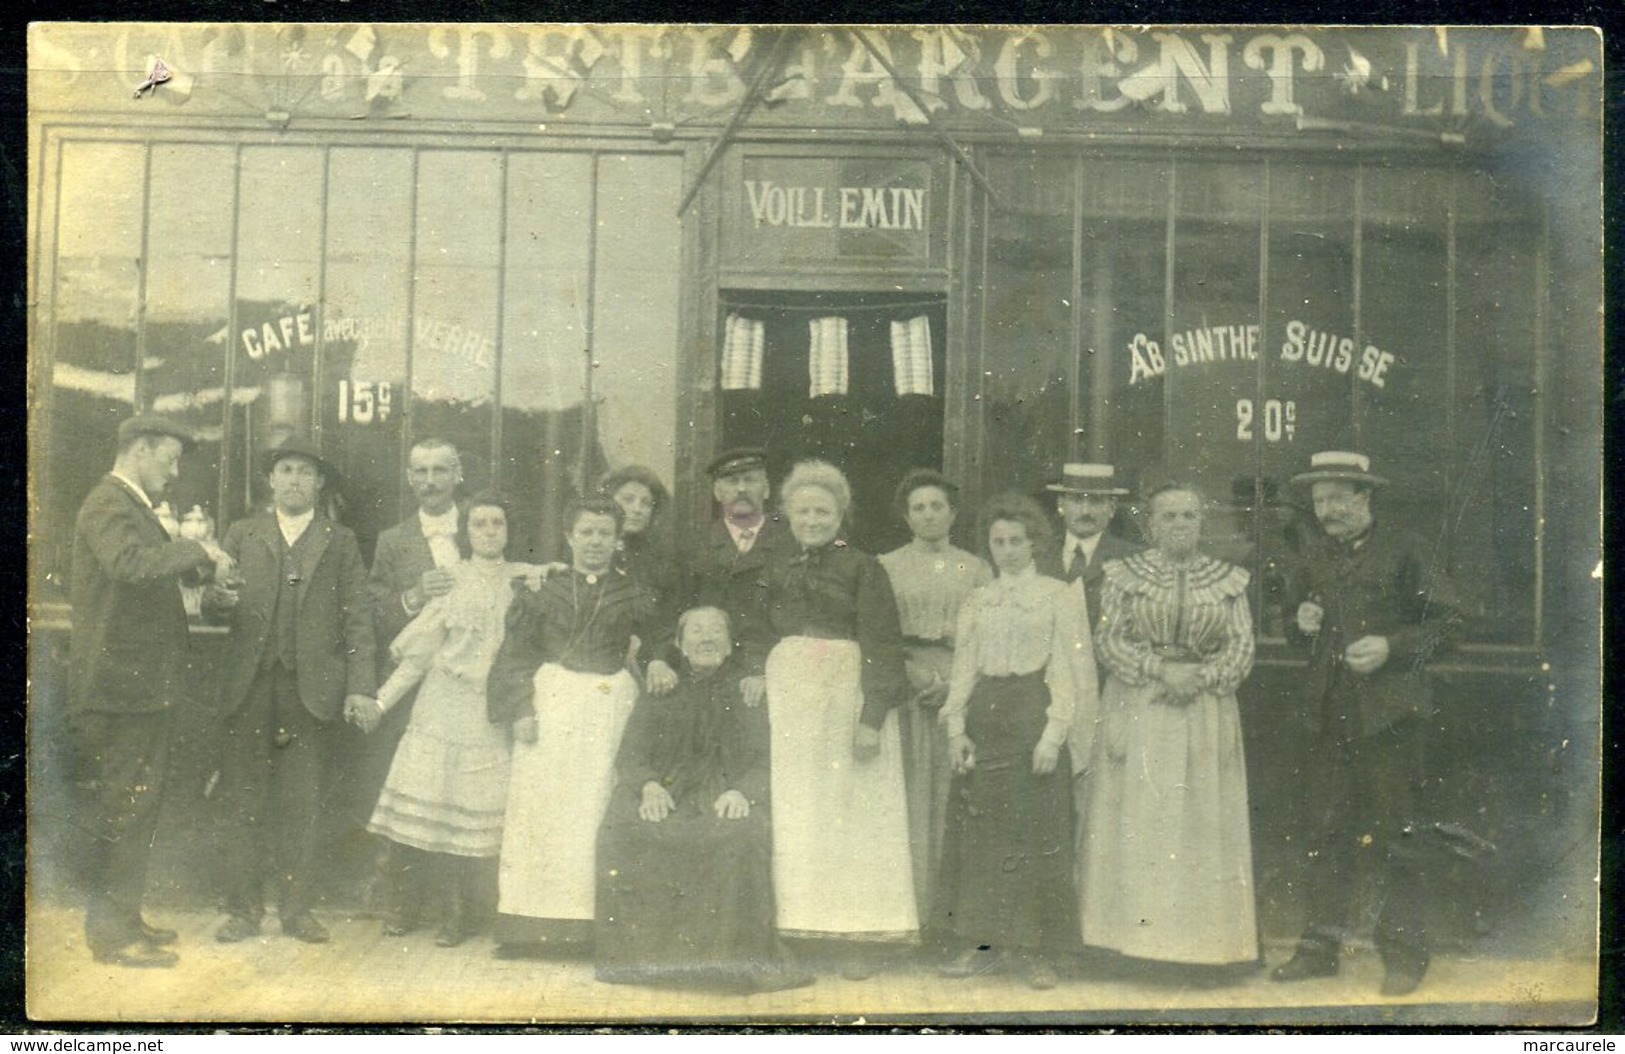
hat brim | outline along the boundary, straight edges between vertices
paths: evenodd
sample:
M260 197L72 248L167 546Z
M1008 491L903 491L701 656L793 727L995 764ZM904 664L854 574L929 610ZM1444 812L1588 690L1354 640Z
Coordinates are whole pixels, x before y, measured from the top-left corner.
M1350 470L1326 469L1312 471L1295 475L1291 481L1294 486L1311 485L1318 482L1338 481L1342 482L1361 483L1376 487L1388 486L1389 481L1385 478L1373 474Z
M338 469L325 458L307 451L273 449L263 454L262 471L268 475L278 462L287 458L296 457L313 462L324 477L328 485L335 485L341 477Z
M1074 486L1063 484L1050 484L1045 486L1046 490L1051 492L1065 494L1117 496L1127 496L1131 493L1127 488L1111 487Z

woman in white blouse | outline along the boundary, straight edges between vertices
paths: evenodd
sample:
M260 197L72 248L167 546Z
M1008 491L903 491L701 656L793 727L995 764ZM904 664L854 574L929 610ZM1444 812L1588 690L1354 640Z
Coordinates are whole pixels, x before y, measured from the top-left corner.
M1071 777L1088 754L1097 704L1097 677L1081 587L1038 575L1032 563L1034 548L1046 539L1050 529L1036 503L1021 495L1000 495L983 512L987 545L998 575L992 583L976 590L961 608L949 694L943 710L956 777L950 803L939 897L946 926L964 951L942 971L949 976L975 976L1011 959L1025 960L1029 985L1043 990L1056 984L1054 960L1077 949L1076 902L1072 884L1073 820Z

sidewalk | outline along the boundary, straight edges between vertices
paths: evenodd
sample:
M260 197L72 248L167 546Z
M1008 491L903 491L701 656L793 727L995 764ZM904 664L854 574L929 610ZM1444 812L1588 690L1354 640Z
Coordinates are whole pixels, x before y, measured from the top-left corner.
M27 985L29 1016L39 1021L158 1023L670 1023L717 1021L800 1024L999 1024L1070 1025L1199 1023L1260 1026L1449 1024L1499 1026L1579 1025L1593 1016L1596 979L1590 958L1534 957L1519 938L1492 940L1483 949L1439 953L1423 987L1400 1001L1378 1000L1381 967L1369 950L1351 949L1339 977L1288 985L1274 984L1263 971L1234 986L1194 990L1088 976L1065 977L1053 991L1031 991L1018 976L989 976L961 982L940 978L925 964L911 962L862 983L824 975L811 987L781 993L735 996L600 984L587 960L507 961L492 958L490 940L482 936L456 949L437 948L428 932L385 939L376 919L323 914L334 938L328 945L305 945L282 936L272 920L264 937L238 945L218 945L212 935L221 918L212 912L152 913L153 921L179 929L181 964L173 970L133 970L96 964L83 945L80 914L64 905L36 905L30 914ZM1268 948L1271 966L1289 956L1290 946Z

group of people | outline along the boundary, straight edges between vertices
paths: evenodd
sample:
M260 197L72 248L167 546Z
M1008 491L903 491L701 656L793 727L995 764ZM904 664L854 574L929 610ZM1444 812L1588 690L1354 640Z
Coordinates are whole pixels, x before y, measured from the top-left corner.
M393 892L383 931L398 937L437 921L437 943L457 946L490 919L499 956L529 957L591 947L603 982L709 984L757 992L810 984L821 961L861 980L911 946L931 949L950 978L1010 967L1043 990L1086 948L1230 977L1261 966L1239 689L1255 657L1248 572L1200 552L1204 496L1188 482L1160 483L1143 494L1144 547L1109 531L1127 491L1110 465L1070 463L1050 486L1064 532L1034 498L1007 492L985 503L975 537L988 559L951 544L960 491L936 470L909 471L895 492L911 541L876 558L847 541L851 488L839 468L815 459L796 464L774 494L763 449L730 449L706 466L719 513L685 561L652 540L669 495L653 472L629 466L570 504L563 523L568 562L540 565L509 560L510 505L494 492L459 500L462 467L451 443L428 438L411 447L407 474L420 509L380 536L369 572L352 533L317 511L336 468L297 437L265 454L272 510L231 524L222 542L169 537L152 512L191 437L176 423L147 415L124 422L116 466L85 502L75 532L72 716L84 760L95 768L97 860L85 936L99 962L172 966L175 934L145 922L141 894L187 636L179 589L206 579L202 610L231 627L221 701L220 806L226 810L222 943L259 935L271 874L282 932L303 942L329 939L315 915L323 800L334 776L334 732L346 721L389 746L367 828L388 843L380 864ZM1426 662L1452 639L1466 609L1417 540L1378 528L1370 499L1384 481L1358 453L1323 452L1299 478L1325 531L1295 577L1291 630L1309 654L1303 711L1317 743L1301 775L1321 833L1308 868L1309 925L1294 955L1271 974L1282 983L1337 973L1357 854L1372 845L1387 860L1388 893L1376 936L1389 995L1413 991L1428 969L1419 857L1405 845L1428 711Z

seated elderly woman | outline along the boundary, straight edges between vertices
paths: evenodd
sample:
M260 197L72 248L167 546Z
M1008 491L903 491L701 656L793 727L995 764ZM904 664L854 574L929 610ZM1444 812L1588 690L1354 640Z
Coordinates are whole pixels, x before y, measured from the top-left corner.
M618 983L712 983L749 991L777 990L811 983L812 977L792 969L775 935L768 813L768 722L765 707L744 705L727 617L720 609L699 606L679 619L678 644L684 658L678 688L665 698L643 697L629 720L616 763L617 784L598 836L596 946L598 979Z

